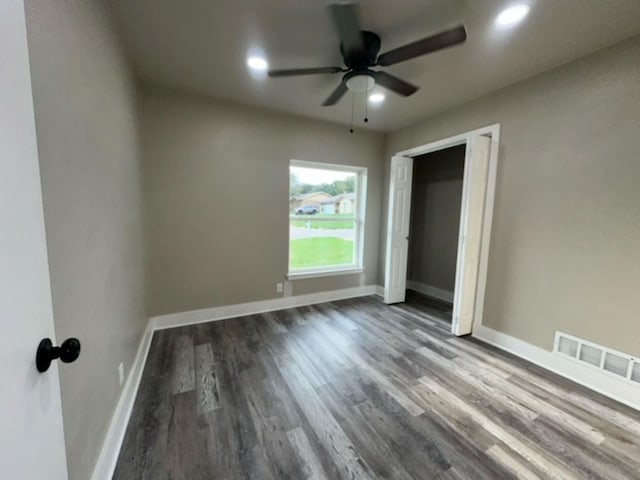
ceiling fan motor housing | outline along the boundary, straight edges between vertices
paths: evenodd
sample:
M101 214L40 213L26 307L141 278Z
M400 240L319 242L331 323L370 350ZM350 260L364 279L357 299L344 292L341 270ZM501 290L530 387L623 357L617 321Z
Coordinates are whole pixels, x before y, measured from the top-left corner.
M361 31L362 42L363 48L357 50L345 51L344 46L340 44L340 50L344 60L345 65L350 69L357 70L366 70L368 67L376 65L376 61L381 45L380 37L375 33L368 31Z

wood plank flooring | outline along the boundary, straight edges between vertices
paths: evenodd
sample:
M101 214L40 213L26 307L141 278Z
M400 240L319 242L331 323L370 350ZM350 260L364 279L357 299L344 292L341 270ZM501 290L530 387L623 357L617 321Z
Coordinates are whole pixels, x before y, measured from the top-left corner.
M386 306L376 296L340 301L155 332L127 432L113 478L118 480L145 479L426 479L640 479L640 413L517 358L469 338L458 338L450 335L450 307L412 293L405 304Z

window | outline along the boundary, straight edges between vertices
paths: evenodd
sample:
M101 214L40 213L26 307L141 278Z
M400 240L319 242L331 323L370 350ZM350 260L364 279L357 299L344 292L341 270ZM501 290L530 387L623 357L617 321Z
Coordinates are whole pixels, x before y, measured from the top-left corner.
M319 276L326 274L347 273L362 271L366 178L366 169L362 168L307 162L292 160L290 164L289 217L289 278Z

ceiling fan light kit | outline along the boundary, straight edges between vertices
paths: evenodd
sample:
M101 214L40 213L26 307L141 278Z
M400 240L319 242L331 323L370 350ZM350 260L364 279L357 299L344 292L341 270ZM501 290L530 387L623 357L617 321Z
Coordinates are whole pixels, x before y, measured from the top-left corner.
M352 73L346 73L344 81L348 89L354 92L359 93L365 92L370 90L374 86L375 82L375 78L373 73L367 72L354 72Z
M347 91L362 93L371 90L375 84L405 97L413 94L420 88L386 72L371 69L377 67L385 67L466 42L466 30L463 25L438 33L378 55L381 45L381 39L377 34L360 28L357 4L353 3L330 4L329 9L340 40L340 49L345 67L328 67L276 70L267 70L268 77L279 77L318 74L346 73L334 91L329 95L322 105L327 106L335 105Z

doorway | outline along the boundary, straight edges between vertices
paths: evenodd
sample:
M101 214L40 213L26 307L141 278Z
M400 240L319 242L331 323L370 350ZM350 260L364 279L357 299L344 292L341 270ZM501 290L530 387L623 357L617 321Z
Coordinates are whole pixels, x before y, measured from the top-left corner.
M422 295L437 309L440 318L451 323L457 263L458 243L463 184L466 143L418 156L414 159L407 275L407 300L410 292L414 292L413 296Z
M474 326L482 323L485 287L493 210L500 127L498 124L471 131L397 153L391 160L386 246L384 300L386 304L404 302L406 297L411 209L411 202L414 160L423 155L463 145L465 149L464 166L456 265L453 299L452 332L457 335L470 334Z

